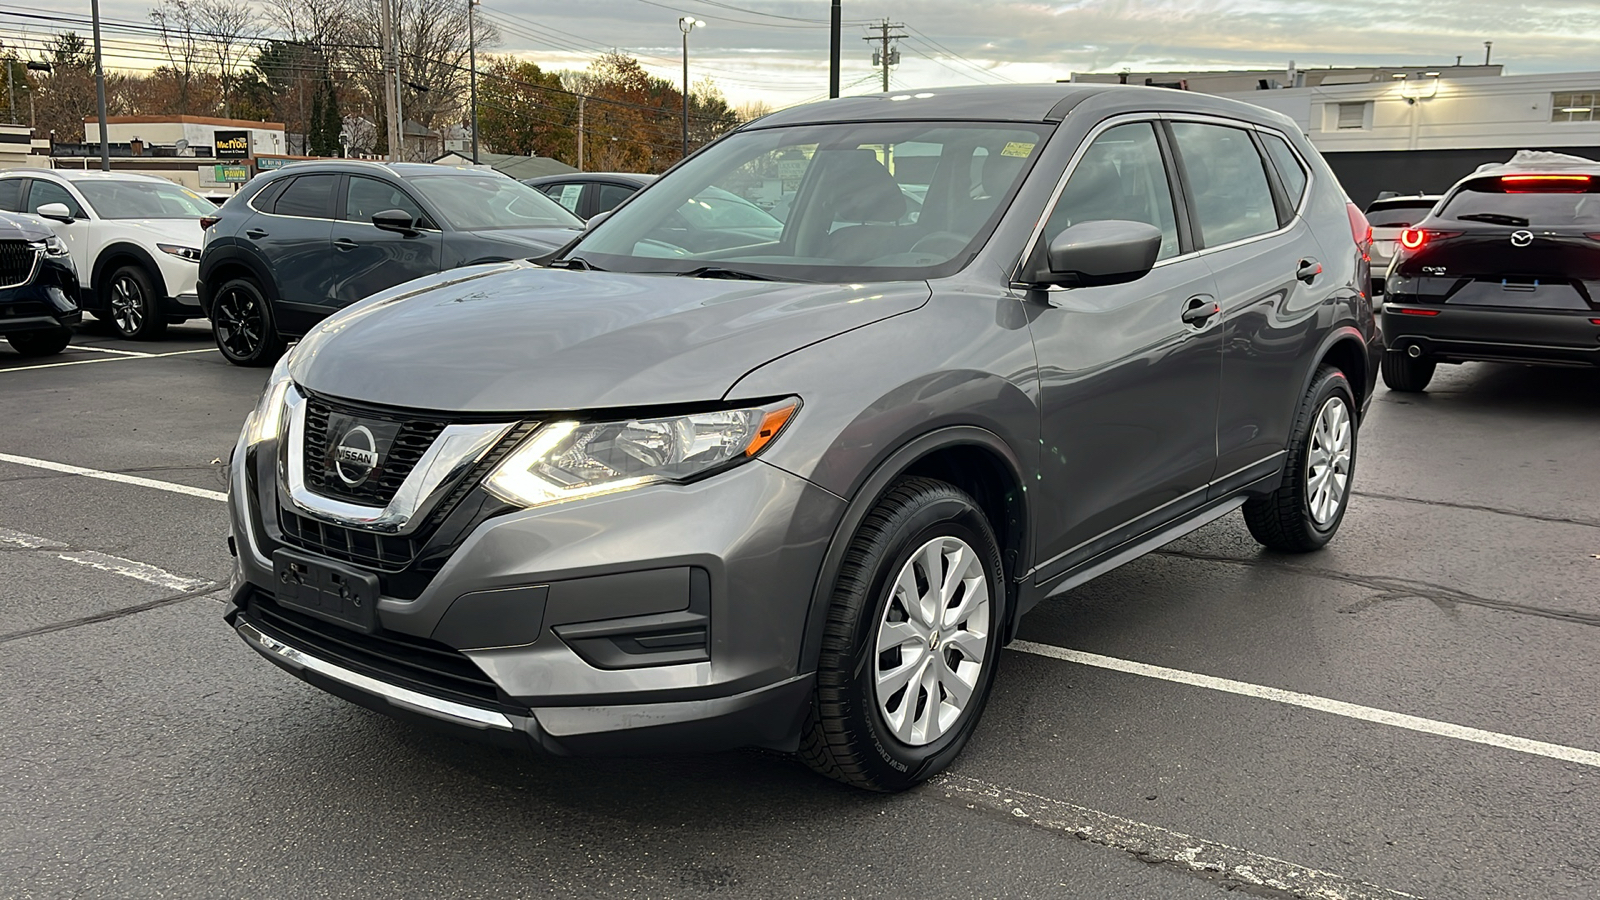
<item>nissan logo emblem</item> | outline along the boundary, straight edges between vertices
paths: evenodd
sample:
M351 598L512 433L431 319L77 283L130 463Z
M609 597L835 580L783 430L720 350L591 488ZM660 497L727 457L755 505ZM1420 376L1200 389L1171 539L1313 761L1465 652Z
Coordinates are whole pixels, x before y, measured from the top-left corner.
M334 466L339 477L347 486L356 487L363 483L377 467L378 459L374 434L366 426L358 426L345 433L334 450Z
M1532 243L1534 236L1531 231L1523 230L1519 230L1512 234L1510 240L1511 244L1515 247L1527 247Z

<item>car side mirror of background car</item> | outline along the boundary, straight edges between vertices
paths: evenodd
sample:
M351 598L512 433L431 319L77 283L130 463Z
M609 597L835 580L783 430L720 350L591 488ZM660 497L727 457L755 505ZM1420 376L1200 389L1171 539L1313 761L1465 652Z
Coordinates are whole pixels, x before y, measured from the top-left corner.
M419 234L413 218L410 214L398 209L391 209L376 213L371 218L371 223L376 227L382 230L397 232L407 236Z
M584 230L591 230L612 214L612 210L607 210L596 214L588 219L585 223Z
M70 223L74 221L75 217L66 205L61 203L46 203L38 207L37 215L44 218L65 223Z
M1152 268L1159 254L1163 236L1161 230L1147 223L1122 220L1096 220L1072 225L1061 232L1042 253L1036 252L1024 279L1026 283L1037 286L1059 285L1066 287L1102 286L1132 282L1145 276Z

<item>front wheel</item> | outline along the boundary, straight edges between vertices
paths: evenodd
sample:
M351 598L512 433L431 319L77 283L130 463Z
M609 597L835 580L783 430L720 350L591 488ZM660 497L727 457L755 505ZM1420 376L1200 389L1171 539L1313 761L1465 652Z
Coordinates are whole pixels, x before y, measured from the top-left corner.
M121 337L133 340L151 340L164 335L168 324L160 309L161 300L148 273L139 265L126 265L114 271L106 283L103 306L113 327Z
M825 628L811 715L799 749L802 759L815 770L852 786L879 791L906 790L939 772L956 757L977 725L993 679L1007 607L1000 549L989 523L972 498L950 484L925 478L909 478L896 483L867 516L848 549L834 588Z
M63 326L56 329L15 333L7 335L7 340L15 351L21 355L29 357L37 357L57 354L64 350L70 342L73 332L71 328Z
M284 341L277 331L270 306L260 288L250 278L236 278L222 284L218 289L210 311L213 334L219 349L231 364L248 367L271 366L283 352Z
M1331 366L1320 367L1303 401L1288 450L1282 483L1272 494L1251 499L1243 507L1244 518L1253 537L1267 548L1289 552L1309 552L1323 547L1339 529L1348 501L1357 451L1357 426L1353 393L1343 372Z

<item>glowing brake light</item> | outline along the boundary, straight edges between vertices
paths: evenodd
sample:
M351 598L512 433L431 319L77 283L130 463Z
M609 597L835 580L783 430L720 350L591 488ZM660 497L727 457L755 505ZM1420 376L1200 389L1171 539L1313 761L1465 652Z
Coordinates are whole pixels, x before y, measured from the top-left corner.
M1506 175L1499 179L1503 190L1508 193L1563 192L1585 192L1590 189L1592 177L1588 175Z
M1402 231L1400 238L1400 245L1408 250L1418 250L1427 243L1428 237L1427 232L1421 229L1407 228Z
M1405 315L1432 317L1440 314L1440 310L1426 309L1404 308L1395 307L1392 311Z

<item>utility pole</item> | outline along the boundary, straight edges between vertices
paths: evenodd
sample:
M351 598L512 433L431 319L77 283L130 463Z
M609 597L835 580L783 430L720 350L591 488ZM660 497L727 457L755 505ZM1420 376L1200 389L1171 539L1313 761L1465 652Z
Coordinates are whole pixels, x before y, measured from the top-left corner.
M579 172L584 172L584 120L586 96L579 94L578 99L577 149L577 168Z
M482 0L467 0L468 6L470 90L470 111L472 138L472 160L475 165L479 163L479 147L475 55L475 19L474 8Z
M400 20L400 13L403 8L400 4L400 0L393 0L395 6L393 21L396 33L392 40L394 51L393 74L395 86L396 108L398 122L399 146L400 154L397 161L404 161L405 142L402 69L403 57L400 48L400 37L403 33L403 24Z
M680 17L679 24L683 37L683 55L682 59L683 69L682 98L683 102L682 115L682 157L687 157L689 153L689 139L688 135L689 109L688 42L689 33L698 27L704 27L706 23L689 16Z
M829 98L834 99L838 98L840 93L841 47L841 0L832 0L831 7L830 34L830 53Z
M97 93L98 121L100 135L101 171L110 172L105 87L102 60L100 19L99 12L99 0L92 0L93 34L96 89Z
M393 30L392 11L389 0L379 0L381 50L384 72L382 81L384 94L385 112L387 121L386 138L391 162L396 160L399 146L400 127L398 117L396 87L391 77L393 58Z
M882 68L882 89L886 94L890 89L890 66L900 64L900 55L898 49L891 49L890 41L904 38L908 36L898 31L906 26L902 24L892 24L885 18L878 26L868 26L868 31L879 30L879 35L863 38L870 43L879 43L881 46L873 50L873 66Z

